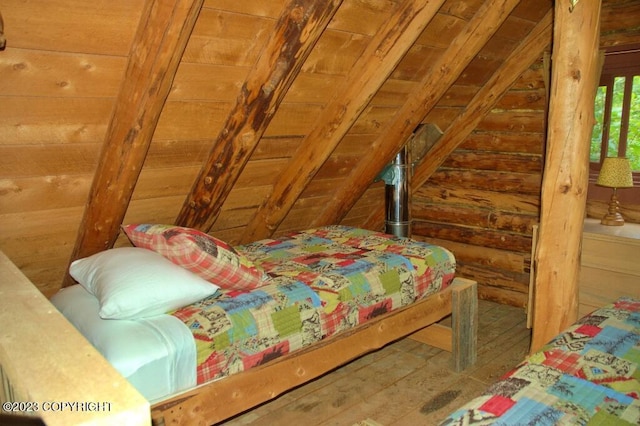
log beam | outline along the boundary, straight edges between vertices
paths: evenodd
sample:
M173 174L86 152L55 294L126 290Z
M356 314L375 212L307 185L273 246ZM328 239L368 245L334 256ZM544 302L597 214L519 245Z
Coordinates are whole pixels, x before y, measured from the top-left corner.
M241 242L245 243L269 237L284 219L300 195L369 103L371 99L440 8L444 0L433 1L421 0L419 1L405 1L396 10L393 15L376 34L347 77L337 89L333 98L323 110L313 129L305 138L286 168L277 180L270 195L258 209L253 219L245 229Z
M568 0L556 1L555 10L547 152L542 184L541 213L535 264L534 308L531 352L537 351L552 338L576 320L578 313L578 284L580 261L580 250L588 184L589 147L594 120L594 101L598 83L598 52L600 29L599 25L601 0L581 1L574 5Z
M298 0L287 3L264 50L242 86L240 94L221 131L214 143L211 151L182 207L176 221L178 225L192 227L208 232L215 222L226 199L255 148L271 121L284 97L322 33L341 4L342 0Z
M493 0L484 3L459 36L455 38L445 53L436 61L415 90L396 114L394 119L376 140L369 151L350 174L312 225L317 226L339 222L371 184L378 173L390 161L429 112L504 21L519 1L515 0Z
M71 261L112 247L115 242L149 147L161 112L169 92L181 58L203 4L203 0L152 0L147 2L140 19L120 92L115 103L115 109L108 127L101 154L71 257ZM68 275L64 279L63 286L74 282Z

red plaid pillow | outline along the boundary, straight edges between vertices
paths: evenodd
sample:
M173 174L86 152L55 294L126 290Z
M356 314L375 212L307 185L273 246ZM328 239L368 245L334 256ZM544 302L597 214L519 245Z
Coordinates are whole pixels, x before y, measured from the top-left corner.
M133 245L155 251L175 263L222 288L243 290L256 288L266 284L267 276L262 269L258 268L248 259L226 243L207 234L195 229L170 225L148 224L133 224L122 227Z

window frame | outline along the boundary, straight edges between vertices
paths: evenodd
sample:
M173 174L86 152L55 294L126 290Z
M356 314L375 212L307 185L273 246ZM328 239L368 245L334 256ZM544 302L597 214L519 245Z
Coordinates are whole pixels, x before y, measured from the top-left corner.
M599 86L607 86L605 79L609 78L611 83L606 89L612 93L606 93L606 102L613 102L613 77L607 77L619 73L630 72L637 69L640 74L640 43L638 44L610 48L604 53L602 71ZM608 149L609 126L611 111L610 105L605 107L605 117L603 117L603 138L600 144L606 143L606 150L601 149L599 162L591 162L589 157L589 178L587 194L587 204L594 203L592 208L596 210L609 203L612 193L611 189L596 185L597 178L600 171L602 162ZM617 193L619 202L625 206L640 206L640 172L636 170L633 174L634 187L621 190ZM624 51L635 51L635 54L625 54ZM635 221L625 215L626 221ZM636 67L632 66L635 61ZM604 137L606 132L606 140Z
M614 83L616 77L625 77L625 94L623 98L623 108L621 120L620 138L618 144L618 157L622 153L626 154L631 98L630 94L632 87L628 80L636 75L640 75L640 43L626 46L617 46L606 50L604 54L604 62L598 87L606 87L605 105L599 163L590 161L589 165L590 175L590 182L595 183L603 161L608 154L608 141L609 137ZM640 171L633 171L634 185L640 185Z

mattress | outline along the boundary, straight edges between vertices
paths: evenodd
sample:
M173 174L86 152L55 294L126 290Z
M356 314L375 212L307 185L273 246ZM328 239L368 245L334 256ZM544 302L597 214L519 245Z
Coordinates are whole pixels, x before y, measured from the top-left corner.
M198 354L197 366L199 383L221 378L261 364L353 327L370 319L407 305L446 288L453 280L455 269L455 259L449 251L441 247L377 232L343 226L329 226L290 234L277 240L267 239L235 248L265 270L270 277L270 284L248 292L226 291L172 313L185 323L193 334Z
M183 390L246 370L307 346L442 290L451 285L455 270L455 260L451 252L441 247L377 232L342 226L329 226L293 233L277 239L267 239L234 248L264 270L270 278L265 285L253 290L220 290L214 295L170 313L140 320L104 320L99 317L97 302L94 297L79 286L70 287L52 298L52 302L123 375L148 399L153 402ZM133 349L133 358L128 358L127 349Z
M584 317L491 386L485 392L448 416L440 425L640 425L640 301L625 297Z

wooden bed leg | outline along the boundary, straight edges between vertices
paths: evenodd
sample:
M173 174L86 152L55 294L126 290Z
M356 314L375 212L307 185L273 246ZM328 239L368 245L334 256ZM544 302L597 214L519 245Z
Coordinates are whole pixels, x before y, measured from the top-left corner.
M470 366L475 364L477 355L477 321L478 311L477 284L475 281L461 278L455 278L452 288L452 353L454 370L457 372L461 371Z

